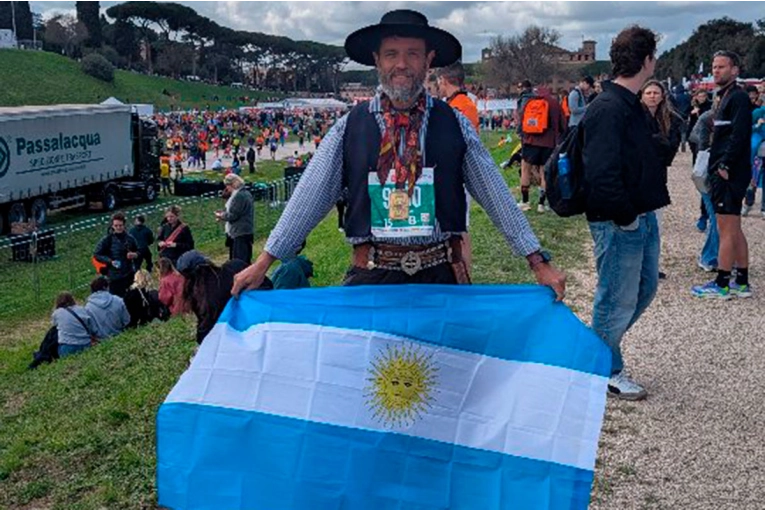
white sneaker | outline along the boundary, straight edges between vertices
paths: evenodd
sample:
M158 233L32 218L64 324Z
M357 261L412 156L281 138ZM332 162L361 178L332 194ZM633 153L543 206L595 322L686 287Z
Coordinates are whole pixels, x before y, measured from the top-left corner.
M742 207L741 212L741 216L744 217L748 216L749 213L752 207L745 204Z
M761 216L764 220L765 219L765 210L761 212Z
M608 395L620 399L634 401L645 399L647 395L647 391L641 386L634 381L623 371L610 377L608 384Z
M537 208L537 212L541 214L545 213L546 211L545 207L543 204L539 204Z
M699 268L706 272L714 272L718 269L715 267L704 263L700 260L697 260L697 264Z
M529 203L525 202L522 202L519 206L520 210L526 212L524 211L529 211L531 207Z

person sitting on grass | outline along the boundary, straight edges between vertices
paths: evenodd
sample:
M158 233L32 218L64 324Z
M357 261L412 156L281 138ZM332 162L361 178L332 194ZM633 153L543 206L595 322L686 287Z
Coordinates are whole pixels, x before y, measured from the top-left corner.
M71 292L61 292L56 298L51 320L58 333L58 354L60 358L79 353L97 343L94 332L95 324L89 312L83 307L77 304Z
M238 259L233 259L226 262L220 267L215 264L198 251L193 250L183 254L178 260L177 269L184 279L183 299L197 319L197 329L196 340L199 345L215 325L228 302L231 297L234 275L246 268L248 264ZM272 283L267 277L257 290L268 290L274 288Z
M95 327L91 330L99 339L105 339L116 335L125 329L131 321L131 317L123 299L109 292L109 282L104 276L98 276L90 284L91 293L85 306L85 310L89 313L93 321ZM145 271L141 269L140 273Z
M184 278L176 269L170 259L166 258L162 258L159 262L159 272L160 276L159 297L160 301L168 308L172 316L181 315L187 311L187 306L183 298Z
M167 320L170 315L169 311L166 306L162 304L157 291L152 289L152 279L150 273L144 270L139 270L135 276L135 281L125 296L125 302L130 318L128 327L132 328L148 324L156 319Z
M304 241L298 250L295 258L284 262L273 272L272 277L273 286L275 290L290 289L306 288L310 287L310 283L309 278L313 277L313 263L303 255L300 255L307 243Z

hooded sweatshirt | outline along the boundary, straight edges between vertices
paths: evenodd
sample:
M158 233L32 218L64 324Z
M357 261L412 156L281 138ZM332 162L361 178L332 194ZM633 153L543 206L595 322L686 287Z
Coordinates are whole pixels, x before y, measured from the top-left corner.
M86 309L79 305L75 305L69 308L70 312L63 308L58 308L53 311L52 318L52 324L58 329L58 343L65 345L89 345L91 338L91 332L95 334L96 328L93 319ZM74 312L82 321L73 316L71 312ZM82 322L87 326L87 331L83 326Z
M94 334L101 339L113 336L121 332L130 322L130 316L122 298L111 294L106 291L99 291L90 295L85 308L93 319L95 326Z
M304 256L301 255L291 260L283 262L273 273L272 279L275 290L282 289L293 289L310 287L309 278L313 276L313 263Z

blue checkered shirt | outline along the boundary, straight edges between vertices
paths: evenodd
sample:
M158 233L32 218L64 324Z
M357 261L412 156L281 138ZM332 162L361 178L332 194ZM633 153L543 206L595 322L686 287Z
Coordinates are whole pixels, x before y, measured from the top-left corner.
M343 141L348 115L345 115L335 123L324 138L305 171L277 224L269 236L264 250L280 259L291 259L308 235L330 211L340 198L343 167ZM467 148L463 164L464 181L468 192L485 210L494 224L501 232L516 255L526 256L540 249L540 243L531 228L525 215L521 212L487 149L483 145L470 121L455 110ZM437 221L432 236L418 236L379 240L372 236L360 238L348 237L347 241L353 245L370 241L402 245L424 245L446 240L459 232L441 232ZM369 103L370 112L374 113L381 131L385 131L379 92ZM426 104L426 110L420 135L421 147L425 147L424 141L433 100L428 94Z

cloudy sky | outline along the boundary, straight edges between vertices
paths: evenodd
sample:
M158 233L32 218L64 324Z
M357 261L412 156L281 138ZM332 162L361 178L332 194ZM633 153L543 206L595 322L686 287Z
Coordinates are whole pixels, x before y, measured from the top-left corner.
M390 9L407 8L419 10L428 16L431 24L450 31L459 38L463 45L465 62L473 62L479 60L482 47L488 46L492 36L518 33L531 23L557 29L562 35L561 46L574 50L579 47L583 38L597 41L597 59L607 59L609 41L626 25L638 23L658 31L662 36L660 52L670 49L689 37L697 26L711 19L727 16L740 21L751 22L765 15L765 2L542 2L297 2L180 2L223 25L239 30L256 31L287 36L294 39L308 39L330 44L342 45L345 37L355 29L378 22L382 14ZM74 2L34 2L30 3L33 11L42 13L46 18L58 12L74 12ZM119 2L101 2L102 10Z

